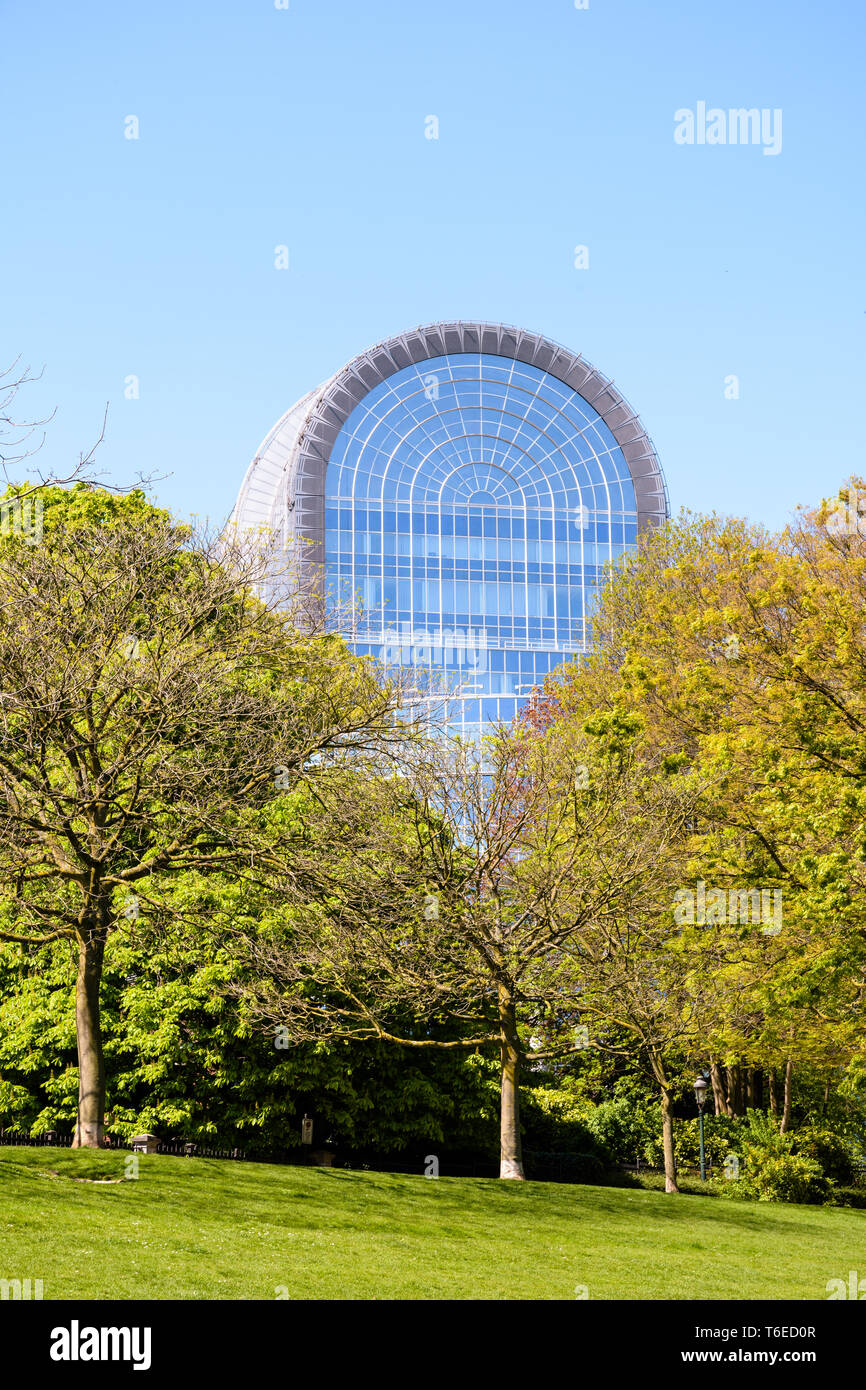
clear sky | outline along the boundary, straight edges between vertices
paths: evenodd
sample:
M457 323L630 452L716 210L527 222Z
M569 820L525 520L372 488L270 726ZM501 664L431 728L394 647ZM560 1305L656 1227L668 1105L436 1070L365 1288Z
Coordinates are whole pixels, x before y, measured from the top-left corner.
M18 355L45 376L20 399L30 415L56 410L39 466L62 470L97 438L106 401L111 405L99 465L120 484L142 471L167 475L153 491L174 510L225 517L260 439L293 401L371 343L416 324L452 317L504 320L552 336L600 368L641 413L667 475L672 504L781 524L797 505L830 493L864 462L864 61L866 9L861 0L728 0L723 4L630 0L466 0L291 0L284 10L270 0L0 1L2 161L0 344L5 360ZM768 155L761 144L677 144L674 112L705 108L782 110L782 150ZM588 269L575 269L575 246L588 247ZM277 246L288 246L289 269L275 268ZM738 377L739 398L726 399L727 378Z

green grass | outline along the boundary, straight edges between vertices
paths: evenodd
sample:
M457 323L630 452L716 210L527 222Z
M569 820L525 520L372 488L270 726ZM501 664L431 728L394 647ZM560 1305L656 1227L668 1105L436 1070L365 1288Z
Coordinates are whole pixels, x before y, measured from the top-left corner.
M866 1255L866 1211L748 1203L635 1189L400 1175L154 1156L140 1158L139 1179L106 1183L81 1179L123 1179L125 1153L6 1148L0 1150L0 1278L43 1278L45 1299L273 1299L282 1285L291 1299L574 1299L576 1285L587 1285L590 1299L826 1299L826 1282L863 1266Z

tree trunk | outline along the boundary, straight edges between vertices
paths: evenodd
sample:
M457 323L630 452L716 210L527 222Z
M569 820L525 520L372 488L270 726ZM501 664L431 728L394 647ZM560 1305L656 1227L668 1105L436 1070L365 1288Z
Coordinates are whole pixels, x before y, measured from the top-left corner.
M736 1116L736 1104L735 1067L731 1065L725 1066L725 1077L726 1099L727 1114L730 1116Z
M515 1008L505 991L501 990L499 998L501 1077L500 1173L500 1179L525 1179L522 1160L519 1107L519 1075L520 1053L516 1027Z
M732 1116L742 1116L744 1112L743 1081L742 1070L739 1064L733 1064L726 1068L727 1076L728 1100L728 1114Z
M660 1087L663 1131L663 1144L666 1193L678 1193L679 1189L676 1180L676 1167L673 1132L673 1092L668 1082L662 1058L648 1047L647 1054L652 1073Z
M727 1114L727 1107L722 1073L722 1069L717 1062L711 1062L710 1068L712 1089L714 1098L715 1114L720 1115Z
M671 1089L662 1083L661 1088L661 1098L663 1129L663 1139L665 1178L665 1193L678 1193L679 1189L676 1180L676 1168L673 1133L672 1103L673 1099Z
M763 1089L763 1077L760 1068L748 1067L745 1073L745 1108L762 1109Z
M78 1116L72 1148L99 1148L104 1146L105 1079L100 1018L100 989L105 943L104 934L97 929L79 937L79 960L76 987L76 1022L79 1075Z
M784 1098L782 1119L780 1125L780 1133L787 1133L790 1127L792 1099L792 1083L793 1075L792 1058L787 1058L784 1081Z
M774 1067L769 1069L768 1076L769 1106L771 1114L776 1118L778 1115L778 1105L777 1084L776 1071Z

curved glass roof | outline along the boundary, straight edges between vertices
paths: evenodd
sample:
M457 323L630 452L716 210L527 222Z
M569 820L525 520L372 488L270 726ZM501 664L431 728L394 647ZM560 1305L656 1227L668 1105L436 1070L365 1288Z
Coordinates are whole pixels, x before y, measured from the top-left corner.
M599 414L576 392L554 376L528 363L487 353L458 353L436 357L408 366L374 387L349 415L332 447L324 486L327 499L401 501L412 504L455 505L484 502L499 506L573 512L576 507L633 512L636 506L629 467L614 436Z

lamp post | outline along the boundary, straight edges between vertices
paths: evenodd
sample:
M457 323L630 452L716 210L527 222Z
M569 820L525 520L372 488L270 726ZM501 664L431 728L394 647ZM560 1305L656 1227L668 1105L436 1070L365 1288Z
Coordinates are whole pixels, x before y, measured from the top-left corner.
M699 1115L700 1155L700 1176L702 1181L706 1180L704 1132L704 1106L706 1102L708 1086L707 1081L703 1075L699 1075L694 1082L694 1089Z

